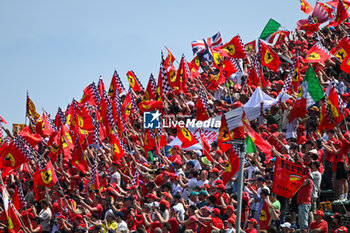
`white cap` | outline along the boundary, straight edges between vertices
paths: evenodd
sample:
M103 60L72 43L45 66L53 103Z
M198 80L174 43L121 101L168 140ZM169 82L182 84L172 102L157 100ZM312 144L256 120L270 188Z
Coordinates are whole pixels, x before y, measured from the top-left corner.
M284 222L286 223L279 225L283 228L291 228L291 223L287 222Z

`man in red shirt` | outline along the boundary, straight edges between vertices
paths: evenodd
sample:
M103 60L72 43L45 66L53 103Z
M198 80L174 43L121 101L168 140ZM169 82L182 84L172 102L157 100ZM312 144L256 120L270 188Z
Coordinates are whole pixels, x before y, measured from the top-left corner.
M319 210L318 209L316 213L314 213L315 220L312 222L311 223L309 227L310 231L316 232L319 233L327 233L328 231L328 223L324 220L323 219L324 215L323 211Z
M309 211L310 213L311 205L311 197L313 186L313 182L310 177L307 177L301 187L298 193L297 198L298 209L299 219L299 225L301 229L304 229L308 227Z

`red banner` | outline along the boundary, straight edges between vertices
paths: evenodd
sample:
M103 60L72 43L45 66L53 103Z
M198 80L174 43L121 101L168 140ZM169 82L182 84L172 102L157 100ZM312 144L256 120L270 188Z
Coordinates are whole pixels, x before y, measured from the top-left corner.
M305 179L309 173L309 170L301 165L297 164L281 158L277 157L275 165L275 169L273 185L273 193L288 198L292 198L299 189L303 183Z

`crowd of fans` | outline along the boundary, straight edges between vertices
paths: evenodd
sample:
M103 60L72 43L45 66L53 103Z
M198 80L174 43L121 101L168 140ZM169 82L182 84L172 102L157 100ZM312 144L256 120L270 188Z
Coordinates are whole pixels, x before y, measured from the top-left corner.
M323 64L314 64L320 84L326 89L330 81L335 80L338 93L344 101L346 120L332 130L317 133L320 117L321 101L308 109L308 114L303 118L298 118L299 125L295 137L286 137L289 115L297 95L294 91L290 99L274 106L267 113L263 110L259 118L251 122L252 127L273 146L273 157L283 157L309 168L311 172L296 195L291 200L272 193L275 158L266 163L264 154L259 151L245 155L244 170L244 184L242 200L242 212L237 214L237 174L225 186L220 177L226 167L228 154L222 152L215 142L211 144L211 152L214 162L209 162L200 150L184 150L177 146L166 146L158 152L144 154L143 141L142 117L139 112L134 111L127 122L123 139L132 151L118 161L113 161L113 149L108 141L103 141L100 148L88 148L86 153L90 161L97 159L97 170L101 178L100 189L91 189L92 167L84 174L73 166L71 161L64 160L52 161L59 181L51 188L40 188L34 193L33 181L31 175L35 170L36 164L32 160L26 169L17 169L4 178L9 195L13 195L18 184L22 184L26 206L18 211L23 224L21 232L115 232L188 233L235 232L235 228L238 224L243 232L252 233L259 231L272 232L348 232L343 223L347 216L334 212L326 222L324 211L320 210L320 190L333 190L335 200L345 201L349 199L348 184L348 151L350 143L346 125L349 121L350 87L349 76L341 71L339 61L331 58ZM243 76L238 79L234 74L215 91L206 90L211 117L217 116L241 106L247 102L256 88L247 84L247 74L252 61L250 57L243 59ZM281 56L293 60L297 51L303 58L308 50L318 39L329 51L336 47L340 39L347 35L350 29L342 23L341 27L323 29L308 38L302 31L293 31L287 40L273 49ZM196 117L195 103L198 99L198 81L187 83L188 93L176 95L169 93L163 101L165 114L178 118L186 116ZM292 65L285 59L278 72L262 69L267 85L262 87L263 91L274 98L279 94ZM266 229L260 229L259 225L263 201L268 203L271 219ZM214 69L201 73L199 78L205 86L217 73ZM176 137L177 131L171 128L164 131L168 144ZM37 151L47 159L48 149L43 141ZM0 232L6 232L8 226L5 219L0 224ZM142 101L144 92L138 92L136 96L136 102ZM236 221L237 215L241 215L241 222ZM137 177L139 185L135 185L135 177ZM305 75L306 68L301 71ZM126 96L121 96L122 102Z

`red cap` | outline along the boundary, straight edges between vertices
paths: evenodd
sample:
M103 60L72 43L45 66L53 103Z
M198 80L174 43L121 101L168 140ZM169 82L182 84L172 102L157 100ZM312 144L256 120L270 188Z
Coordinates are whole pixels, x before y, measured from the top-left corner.
M158 198L152 193L149 194L144 196L147 198L151 198L155 200Z
M171 195L169 193L165 192L161 192L161 194L165 196L167 199L171 197Z
M168 208L170 208L170 206L169 202L165 200L161 200L159 203L159 205L163 205L167 207Z
M278 129L278 128L277 124L273 124L269 127L276 130Z
M343 226L339 227L338 230L337 228L335 232L337 233L338 232L343 232L347 233L348 231L347 227Z
M83 220L83 216L81 215L75 215L74 219L79 220L77 221L82 221Z
M203 211L209 211L209 207L208 206L204 206L200 209Z
M179 150L181 148L177 145L176 145L171 148Z
M216 168L214 168L209 172L213 173L217 173L218 175L220 171Z
M216 151L217 154L222 155L223 154L222 149L221 151L220 149Z
M335 218L341 215L338 213L334 213L333 217L332 215L331 218Z
M232 205L228 205L227 208L228 209L233 211L234 209L234 207Z
M315 214L323 217L324 216L324 212L320 210L317 210Z
M261 135L261 137L268 137L269 136L267 132L262 132Z
M223 181L220 179L216 180L214 183L216 184L214 185L223 184Z
M181 160L177 158L178 159L175 159L173 163L176 164L182 165L182 161Z
M235 224L235 219L231 217L232 218L230 218L225 221L233 224Z
M223 191L226 189L224 185L222 184L219 184L215 185L215 187L221 189Z
M257 223L256 219L252 218L251 218L247 221L250 223L254 223L252 224L257 225Z
M213 213L214 213L218 216L220 216L220 210L218 208L214 208Z
M66 219L66 217L65 216L61 214L62 215L57 216L57 219ZM33 217L34 219L34 215L32 213Z

